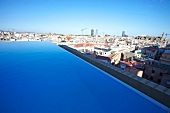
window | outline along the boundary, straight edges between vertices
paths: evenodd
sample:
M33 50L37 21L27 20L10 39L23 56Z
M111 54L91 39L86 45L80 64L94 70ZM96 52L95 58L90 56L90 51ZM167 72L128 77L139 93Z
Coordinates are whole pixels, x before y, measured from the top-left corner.
M159 85L161 83L161 79L158 79L157 83L158 82Z
M153 78L154 77L150 76L150 80L153 80Z
M162 76L164 74L160 72L160 75L158 76Z
M167 85L170 85L170 80L167 80L166 84L167 82Z
M155 70L152 70L152 74L156 73L155 72Z

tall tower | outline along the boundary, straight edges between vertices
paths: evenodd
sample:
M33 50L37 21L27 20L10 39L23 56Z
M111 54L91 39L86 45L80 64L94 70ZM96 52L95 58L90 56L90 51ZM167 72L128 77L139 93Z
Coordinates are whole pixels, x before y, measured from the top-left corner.
M91 35L93 38L94 34L94 29L91 29Z
M125 37L125 31L122 31L122 37Z
M96 29L96 34L95 34L97 38L98 36L98 29Z

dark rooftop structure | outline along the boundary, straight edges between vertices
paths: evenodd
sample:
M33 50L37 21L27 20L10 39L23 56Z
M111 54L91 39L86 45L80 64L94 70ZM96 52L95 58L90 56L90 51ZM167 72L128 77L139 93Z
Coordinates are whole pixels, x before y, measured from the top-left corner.
M58 46L47 41L41 41L39 42L0 42L0 113L128 113L168 113L169 108L163 105L131 87L103 71L95 67L90 64Z

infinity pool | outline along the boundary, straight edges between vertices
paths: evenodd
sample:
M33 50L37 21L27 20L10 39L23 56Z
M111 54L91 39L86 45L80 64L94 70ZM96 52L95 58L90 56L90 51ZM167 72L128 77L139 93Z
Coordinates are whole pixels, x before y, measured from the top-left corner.
M95 67L70 53L54 44L50 42L46 41L40 42L0 42L0 113L167 113L169 109L163 105L153 100L116 79L112 77L108 74Z

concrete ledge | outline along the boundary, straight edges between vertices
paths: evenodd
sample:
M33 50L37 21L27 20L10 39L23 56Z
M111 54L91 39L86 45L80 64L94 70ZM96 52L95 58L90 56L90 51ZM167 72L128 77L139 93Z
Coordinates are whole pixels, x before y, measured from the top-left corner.
M169 89L165 91L166 94L170 96L170 89ZM170 101L169 100L169 102L170 102Z
M149 87L155 88L159 85L155 83L150 81L150 83L149 81L146 85L150 86Z
M137 75L131 74L127 74L129 75L125 75L130 77L133 78Z
M136 76L132 79L139 81L143 78Z
M144 84L146 84L151 81L148 80L146 79L141 79L140 82Z
M156 89L160 91L163 92L168 91L166 90L168 89L163 86L160 85L155 88Z
M113 76L118 79L131 86L136 89L152 98L168 107L170 107L170 89L167 88L159 85L143 78L138 77L135 75L120 69L104 62L100 61L96 59L81 53L74 49L64 45L58 45L61 47L75 55L88 62L97 67Z

